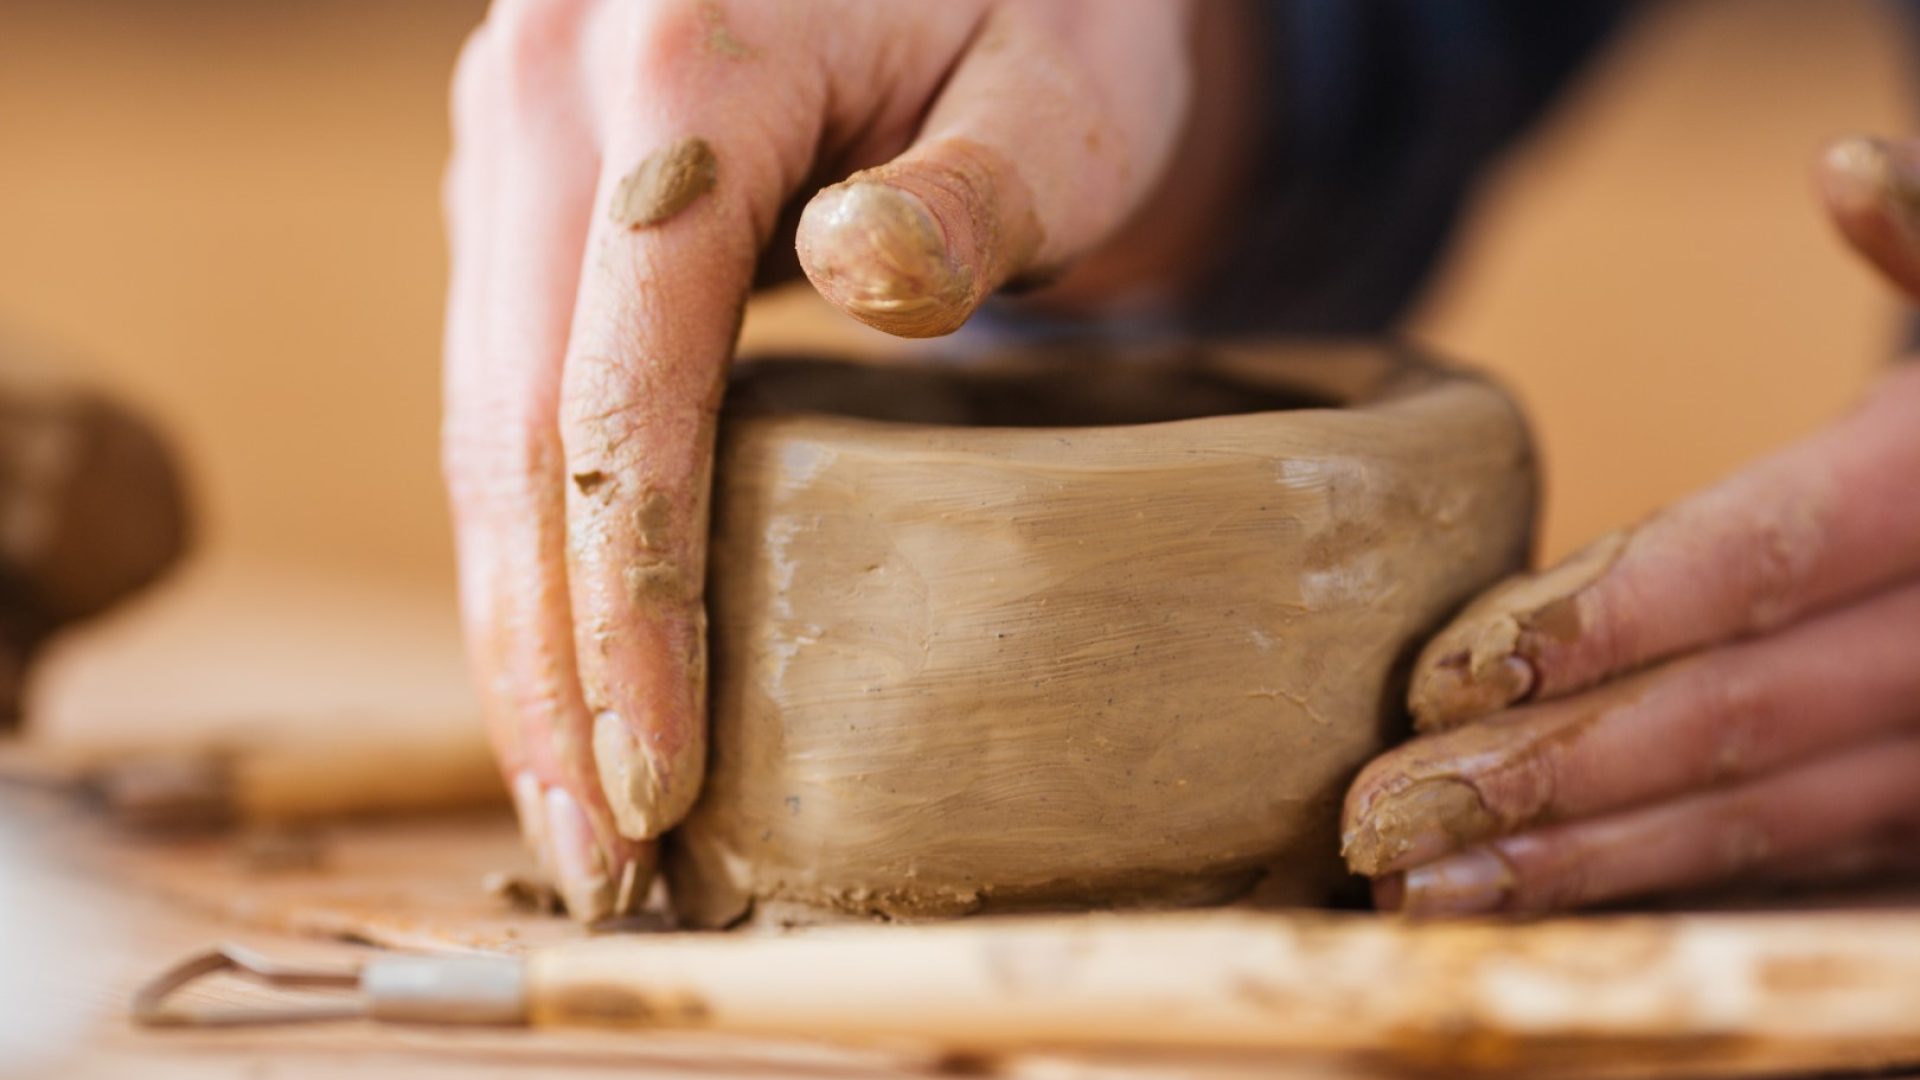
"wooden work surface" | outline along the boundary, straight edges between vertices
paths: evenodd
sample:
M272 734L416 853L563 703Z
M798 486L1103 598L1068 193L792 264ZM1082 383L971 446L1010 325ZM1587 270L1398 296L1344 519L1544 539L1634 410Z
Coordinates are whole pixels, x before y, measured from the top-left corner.
M487 1076L538 1068L540 1076L622 1074L766 1077L951 1075L960 1066L914 1048L849 1048L687 1033L546 1033L337 1024L206 1031L140 1031L129 1025L125 1009L131 989L177 959L217 942L239 942L278 959L347 964L382 946L424 950L512 952L582 936L562 919L514 911L481 887L486 874L526 867L511 822L492 814L327 826L300 840L249 836L163 841L114 830L65 795L0 787L0 819L9 823L8 868L32 895L58 906L40 942L0 937L16 971L0 978L0 993L19 993L27 978L52 980L49 994L80 1012L80 1025L62 1053L30 1060L30 1076L331 1076L345 1068L377 1077ZM1104 1060L1083 1055L1028 1055L963 1067L1016 1077L1210 1075L1353 1077L1399 1075L1339 1060L1137 1058ZM263 992L219 983L200 999L207 1003L260 1003ZM1628 1048L1608 1075L1665 1075L1659 1068L1638 1068ZM1909 894L1853 899L1855 905L1911 905ZM1747 1060L1722 1075L1767 1075L1766 1063ZM0 916L18 934L21 922L0 893Z
M542 1076L903 1077L953 1075L957 1066L917 1049L860 1049L681 1033L635 1035L384 1027L356 1023L203 1031L141 1031L128 1022L126 1008L132 989L176 960L218 942L238 942L276 958L328 964L351 964L383 946L432 950L512 951L583 936L564 919L518 913L484 891L483 877L527 867L510 819L493 814L336 826L315 835L317 863L273 868L282 856L262 856L254 838L160 841L119 834L63 796L0 788L0 819L33 841L9 851L6 867L27 889L81 915L35 955L61 954L39 975L57 977L63 996L84 1013L77 1040L63 1052L31 1062L26 1076L330 1077L350 1067L361 1077L423 1078L537 1074ZM1356 1077L1374 1073L1308 1062L1152 1061L1033 1055L995 1065L995 1074L1015 1076L1209 1076ZM237 986L206 1001L258 1002L261 993ZM0 937L0 953L10 952L15 939ZM0 981L0 996L19 984ZM0 1077L15 1075L0 1058Z

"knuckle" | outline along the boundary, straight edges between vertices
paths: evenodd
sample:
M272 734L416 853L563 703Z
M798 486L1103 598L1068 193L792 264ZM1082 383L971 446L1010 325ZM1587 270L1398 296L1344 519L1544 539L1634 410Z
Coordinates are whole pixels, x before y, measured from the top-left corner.
M1745 798L1732 801L1728 806L1724 820L1712 831L1710 861L1703 877L1733 877L1766 864L1774 853L1776 844L1767 806Z
M641 71L669 80L686 70L701 57L704 43L716 20L724 17L716 5L696 3L689 0L665 0L635 7L624 29L626 47Z
M499 0L490 11L487 21L499 39L503 60L509 70L538 70L554 66L566 55L581 26L586 7L584 0Z
M451 82L450 99L453 133L456 147L471 143L484 129L485 118L489 113L488 102L495 79L495 33L489 23L483 23L468 35L457 57Z
M478 130L482 125L521 118L550 102L571 96L565 92L578 76L576 57L586 6L581 0L503 0L495 5L464 51L455 76L456 112L465 111L467 129Z
M1555 814L1561 767L1560 757L1547 746L1536 743L1526 747L1484 778L1478 786L1485 801L1507 828L1516 828L1551 819Z
M1751 771L1759 754L1766 697L1764 682L1755 673L1740 666L1722 662L1696 667L1693 709L1703 718L1710 735L1710 752L1705 778L1709 783L1743 775Z
M488 423L491 414L482 411L451 417L442 429L440 472L456 517L482 515L504 508L522 508L538 503L543 489L557 473L557 461L549 440L539 437L531 425L506 420L498 424Z
M1753 526L1751 555L1747 563L1748 622L1754 630L1772 629L1793 620L1807 599L1809 580L1821 556L1825 530L1824 515L1819 507L1802 500L1786 500L1758 516Z

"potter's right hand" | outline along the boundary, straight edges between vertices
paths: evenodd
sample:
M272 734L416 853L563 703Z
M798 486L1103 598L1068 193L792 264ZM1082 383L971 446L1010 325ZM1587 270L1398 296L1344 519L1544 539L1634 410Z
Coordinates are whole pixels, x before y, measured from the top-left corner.
M446 187L453 265L447 332L445 464L456 524L464 617L489 721L528 837L573 915L585 921L628 911L646 889L654 839L685 815L700 788L704 761L704 552L714 420L742 305L762 256L796 207L799 262L820 291L853 316L898 335L945 334L1009 278L1044 276L1112 240L1159 186L1189 114L1188 3L1129 4L1122 19L1103 0L751 3L734 0L499 0L461 57L453 94L457 144Z

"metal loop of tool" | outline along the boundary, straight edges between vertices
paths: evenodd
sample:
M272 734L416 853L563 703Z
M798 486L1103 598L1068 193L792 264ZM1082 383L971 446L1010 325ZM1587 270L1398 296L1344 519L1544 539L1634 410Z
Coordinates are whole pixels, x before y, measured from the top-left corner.
M330 989L359 990L362 971L358 968L312 969L279 963L229 943L189 957L156 976L137 991L131 1003L132 1018L138 1025L150 1027L210 1027L326 1021L361 1018L367 1014L365 1002L359 998L343 1001L316 1001L294 1005L185 1008L172 1004L170 999L189 986L215 974L228 973L261 985L279 989Z

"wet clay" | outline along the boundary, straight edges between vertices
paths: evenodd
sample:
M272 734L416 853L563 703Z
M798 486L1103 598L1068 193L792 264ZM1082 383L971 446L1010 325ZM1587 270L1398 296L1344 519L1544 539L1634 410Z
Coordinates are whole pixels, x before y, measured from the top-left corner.
M757 57L757 50L734 35L726 21L724 12L714 0L707 0L701 6L701 16L705 28L704 45L707 51L729 60L749 60Z
M1373 877L1414 848L1416 836L1437 827L1457 848L1495 834L1501 827L1500 819L1489 810L1477 788L1465 779L1449 776L1416 779L1378 799L1361 823L1342 837L1342 854L1353 872Z
M939 917L1008 909L1221 903L1254 888L1275 901L1319 901L1340 877L1337 811L1352 773L1400 730L1404 669L1413 649L1467 598L1524 564L1535 483L1529 439L1514 405L1490 383L1377 349L1223 347L1016 358L958 372L773 362L751 367L734 389L721 433L711 550L712 752L704 795L665 851L675 908L690 925L727 926L753 911L801 920L838 916Z
M950 138L917 153L913 160L865 170L816 194L804 211L796 235L796 249L804 272L821 293L859 320L898 336L927 337L955 331L985 295L1028 267L1044 238L1028 192L1013 166L994 150L966 139Z
M659 224L673 217L702 195L713 189L717 179L717 162L709 145L700 137L688 136L676 140L652 153L622 179L616 187L609 213L616 223L635 229Z
M1584 630L1580 608L1580 596L1607 573L1627 547L1630 531L1618 531L1602 537L1547 571L1509 579L1477 600L1425 648L1417 666L1422 676L1415 680L1408 702L1418 731L1437 731L1527 700L1535 690L1538 677L1533 658L1540 638L1563 642L1578 640Z
M1579 702L1547 707L1515 722L1465 724L1414 743L1390 757L1390 771L1377 776L1378 765L1360 777L1354 788L1360 799L1342 841L1342 853L1353 872L1371 877L1549 820L1555 782L1566 759L1592 731L1614 713L1638 708L1648 693L1649 679L1641 676L1616 681L1589 692Z

